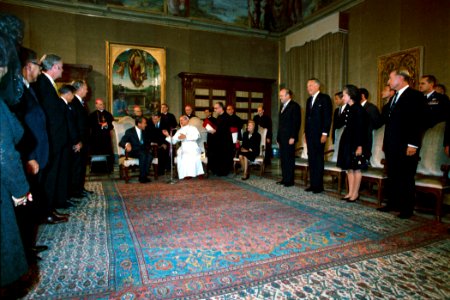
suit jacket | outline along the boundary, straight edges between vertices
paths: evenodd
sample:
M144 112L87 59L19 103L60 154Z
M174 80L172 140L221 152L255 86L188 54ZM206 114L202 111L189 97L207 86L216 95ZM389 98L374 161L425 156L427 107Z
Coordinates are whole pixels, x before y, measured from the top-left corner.
M67 106L61 98L58 95L50 80L44 74L40 74L38 77L36 82L32 85L37 95L39 101L46 115L50 151L50 155L60 152L64 147L68 147L69 143L69 132L67 118Z
M301 124L301 108L299 104L291 100L287 105L282 113L280 109L279 120L279 125L277 135L277 142L285 144L290 138L294 138L296 143L298 141L298 137Z
M164 126L162 125L167 126L167 124L163 124L160 120L160 124L159 128L155 128L157 126L150 121L146 128L145 133L148 137L149 141L153 143L157 143L160 147L163 144L168 144L166 141L166 137L162 132L163 129L168 130L169 132L170 128L168 127L162 127ZM175 134L175 131L172 133Z
M134 125L134 127L127 129L119 144L123 149L127 143L131 143L132 150L133 152L138 151L147 151L148 147L150 144L150 142L147 135L143 132L142 131L143 143L140 142L138 135L136 131L136 127Z
M347 122L349 117L349 110L350 106L346 105L341 113L340 111L341 107L337 107L334 112L333 121L332 138L333 144L335 141L335 133L336 129L339 129L346 125Z
M405 156L408 145L421 146L421 139L423 131L423 120L422 115L425 108L424 107L423 95L418 91L408 87L397 100L396 104L391 109L391 104L395 96L391 99L384 110L386 123L385 124L385 131L383 143L384 153L396 156Z
M69 141L71 146L78 144L81 141L80 137L80 133L77 127L76 120L76 113L69 103L66 106L67 121L69 133ZM65 104L64 100L60 99L64 102Z
M178 123L174 115L173 114L168 112L167 114L161 114L161 116L160 123L162 124L161 127L167 129L169 129L176 128Z
M424 96L426 108L426 117L427 121L426 128L430 128L441 122L445 121L447 122L449 118L450 112L450 102L448 98L443 95L438 93L435 90L426 100Z
M243 135L243 142L241 148L243 148L249 150L251 149L255 157L259 155L261 150L261 135L256 131L254 132L250 138L249 137L249 133L247 130Z
M80 139L83 144L83 146L86 146L88 142L89 138L89 115L87 110L76 96L75 96L71 103L70 102L70 107L71 107L74 115L74 119L77 130L80 137Z
M307 102L305 126L305 132L307 143L320 143L320 139L323 133L329 134L331 126L332 116L332 104L329 95L321 93L320 92L317 96L313 106L311 108L312 97L308 98Z
M373 130L375 130L379 128L383 125L383 120L377 106L367 101L363 107L365 110L367 114L367 121L368 119L367 128L367 136L366 143L363 147L363 151L369 155L371 154L371 152L373 141Z
M24 134L17 148L21 154L23 162L26 162L32 160L36 160L42 170L45 167L48 161L49 151L49 145L47 132L46 117L44 112L38 101L36 95L31 86L28 89L24 84L24 92L22 96L18 107L16 107L16 113L24 128Z

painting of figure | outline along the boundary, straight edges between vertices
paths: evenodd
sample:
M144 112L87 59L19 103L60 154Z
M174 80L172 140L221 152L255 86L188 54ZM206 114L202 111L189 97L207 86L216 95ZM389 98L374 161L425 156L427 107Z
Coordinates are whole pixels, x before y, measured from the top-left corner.
M157 48L110 43L107 43L108 51L109 79L110 107L118 111L113 111L114 116L120 117L133 110L133 106L137 105L141 107L145 115L149 115L155 112L158 106L154 103L164 103L165 95L165 49L161 48Z

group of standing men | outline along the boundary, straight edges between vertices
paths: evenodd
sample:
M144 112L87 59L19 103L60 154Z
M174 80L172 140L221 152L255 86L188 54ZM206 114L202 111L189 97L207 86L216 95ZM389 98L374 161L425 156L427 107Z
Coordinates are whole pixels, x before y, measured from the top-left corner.
M372 140L372 131L385 124L383 147L387 166L388 182L388 201L386 206L379 208L382 212L399 211L399 218L410 218L413 213L415 193L415 184L414 179L418 163L422 137L425 130L441 122L446 121L444 143L445 151L449 150L450 138L449 122L450 112L450 103L448 98L433 91L437 81L434 76L430 75L421 76L419 91L409 87L410 75L407 70L393 70L389 76L387 91L388 102L384 105L381 115L375 106L367 102L368 94L365 89L360 89L361 97L361 103L365 111L369 129L363 152L367 156L371 156ZM315 193L323 192L324 158L325 146L332 123L332 104L329 96L320 92L320 80L313 78L307 81L307 90L310 96L306 102L305 125L305 138L308 155L309 172L311 185L305 190ZM280 155L282 174L282 179L276 183L288 187L294 185L295 157L295 144L298 139L301 122L300 105L292 101L292 92L284 87L279 94L282 106L279 116L279 125L277 139L280 149Z

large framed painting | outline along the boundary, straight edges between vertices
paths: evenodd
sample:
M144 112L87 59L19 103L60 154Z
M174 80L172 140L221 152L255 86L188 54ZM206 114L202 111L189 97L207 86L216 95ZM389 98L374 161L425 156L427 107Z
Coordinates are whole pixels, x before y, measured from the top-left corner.
M388 81L390 72L395 69L404 69L408 70L411 76L411 80L409 84L412 88L418 88L419 79L422 73L423 57L423 47L420 46L382 56L378 58L378 107L380 108L384 105L383 100L381 97L381 93Z
M134 106L140 106L145 116L150 116L154 113L160 111L160 104L165 103L166 91L166 50L163 48L158 48L140 45L121 44L121 43L106 42L107 71L108 85L108 103L114 117L119 118L130 115L132 117Z

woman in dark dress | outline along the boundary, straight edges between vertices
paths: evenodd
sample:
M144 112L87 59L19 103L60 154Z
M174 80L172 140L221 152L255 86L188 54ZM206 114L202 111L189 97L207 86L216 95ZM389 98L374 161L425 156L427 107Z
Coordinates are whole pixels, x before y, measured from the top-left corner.
M255 129L255 122L251 120L248 121L247 130L243 136L243 140L241 148L239 154L239 158L241 165L243 169L243 175L242 180L246 180L250 177L248 169L249 160L253 162L260 153L261 137L259 133Z
M337 164L342 170L346 170L349 188L348 193L342 200L346 200L348 202L354 202L359 199L359 189L362 177L361 170L366 169L368 165L366 159L363 154L364 152L363 145L366 145L368 120L366 110L360 105L361 95L357 87L353 85L348 85L344 87L343 94L344 103L346 103L350 106L347 124L342 134L339 146Z

